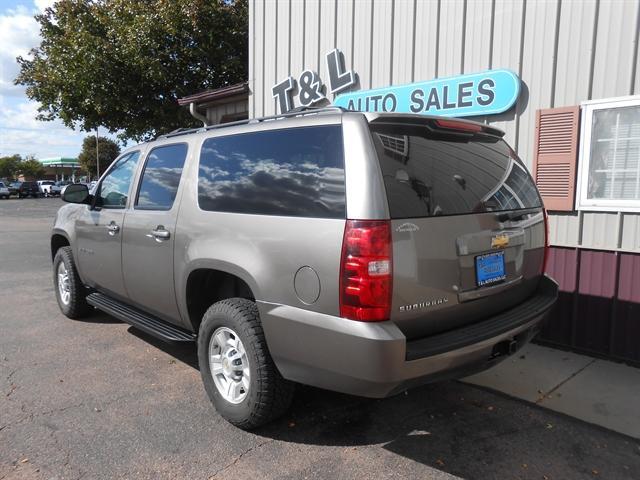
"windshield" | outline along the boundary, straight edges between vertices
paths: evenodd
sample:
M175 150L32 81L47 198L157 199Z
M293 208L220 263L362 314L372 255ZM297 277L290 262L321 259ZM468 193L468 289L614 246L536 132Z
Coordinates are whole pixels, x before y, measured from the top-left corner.
M541 201L534 183L526 168L510 147L501 138L491 135L447 134L431 132L423 126L391 125L372 125L371 129L382 171L392 219L467 214L541 207Z

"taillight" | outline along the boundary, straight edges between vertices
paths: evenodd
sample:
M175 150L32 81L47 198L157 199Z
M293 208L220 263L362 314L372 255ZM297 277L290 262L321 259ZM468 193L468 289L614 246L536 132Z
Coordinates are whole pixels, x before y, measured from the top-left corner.
M347 220L344 235L342 248L340 282L340 316L349 319L363 321L381 321L388 320L390 315L392 288L392 254L390 221L384 220Z
M545 234L544 247L544 251L542 269L542 274L546 273L548 264L549 252L549 224L547 211L543 207L544 220Z

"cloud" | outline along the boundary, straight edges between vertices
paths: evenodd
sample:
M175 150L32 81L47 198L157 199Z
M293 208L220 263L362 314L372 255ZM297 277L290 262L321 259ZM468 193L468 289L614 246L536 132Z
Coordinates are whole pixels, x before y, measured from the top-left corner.
M7 95L14 96L23 95L24 88L13 85L13 81L19 72L19 67L16 61L17 56L28 56L30 49L37 46L40 41L39 26L33 17L34 12L22 7L17 7L0 15L0 55L0 95Z
M50 129L44 128L40 130L9 130L0 127L0 156L10 155L18 153L24 156L29 155L33 155L37 158L44 158L56 156L76 157L80 153L81 143L84 135L76 133L70 130L66 130Z
M79 153L82 140L87 133L76 132L64 126L60 121L42 122L35 119L37 112L37 103L26 100L14 106L3 106L0 110L0 156L18 153L23 155L32 154L39 158L64 155L69 156L75 156Z
M53 4L58 0L34 0L37 9L41 12L45 10L47 8L53 6Z
M20 5L3 11L0 15L0 156L17 153L24 155L34 154L39 158L55 156L75 156L80 152L82 140L88 133L74 131L64 126L60 121L42 122L36 120L38 103L31 101L26 97L24 87L14 85L13 81L20 71L16 60L18 56L28 57L31 49L38 46L40 42L39 27L34 15L53 5L56 0L34 0L35 7Z
M80 151L83 138L91 133L77 132L64 126L61 121L41 122L36 120L38 103L30 100L26 97L24 87L14 85L13 81L19 72L16 56L28 56L31 49L38 46L40 42L39 26L33 15L40 13L54 4L56 0L36 0L28 6L19 5L0 12L0 156L17 153L24 155L34 154L39 158L55 156L77 156ZM100 129L101 137L105 130ZM113 139L114 135L106 135Z

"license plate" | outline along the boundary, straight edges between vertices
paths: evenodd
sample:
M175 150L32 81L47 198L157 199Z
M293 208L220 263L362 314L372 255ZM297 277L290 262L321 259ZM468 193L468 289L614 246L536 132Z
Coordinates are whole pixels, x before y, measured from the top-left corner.
M499 282L506 279L504 256L504 252L497 252L480 255L475 258L476 266L476 281L478 286L483 286Z

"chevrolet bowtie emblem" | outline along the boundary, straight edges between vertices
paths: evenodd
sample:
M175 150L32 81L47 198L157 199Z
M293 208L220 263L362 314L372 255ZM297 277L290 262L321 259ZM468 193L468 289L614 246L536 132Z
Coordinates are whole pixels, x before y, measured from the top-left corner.
M504 248L508 246L509 244L509 236L505 234L499 234L501 235L496 235L492 237L491 244L491 248Z

